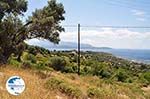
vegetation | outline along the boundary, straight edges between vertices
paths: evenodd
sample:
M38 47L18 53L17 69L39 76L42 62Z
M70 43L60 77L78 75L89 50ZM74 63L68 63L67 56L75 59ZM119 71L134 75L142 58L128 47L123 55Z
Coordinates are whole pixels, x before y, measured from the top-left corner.
M82 61L81 65L80 69L81 68L80 74L83 75L87 75L96 76L107 81L115 81L127 83L139 83L142 85L149 85L150 83L150 65L145 64L141 63L137 63L118 58L110 54L105 53L87 52L82 52L81 55L81 61ZM76 61L73 60L77 57L77 53L73 51L57 51L59 52L53 51L49 51L39 47L29 46L28 45L28 49L24 52L23 53L21 57L21 61L17 61L17 57L12 55L13 56L9 59L9 63L12 65L15 65L19 67L28 68L38 69L41 70L45 70L48 68L52 68L57 71L61 71L63 73L77 73L77 69L78 67ZM34 49L34 50L31 49L35 48ZM145 68L142 67L144 66Z
M63 80L56 78L52 77L54 78L49 78L51 79L46 82L46 87L52 90L58 90L62 92L63 93L64 93L73 98L74 97L79 98L82 94L81 90L78 88L74 86Z
M80 76L74 73L61 73L57 71L50 69L52 70L41 70L27 69L23 69L16 67L16 68L12 65L6 66L5 64L5 68L3 67L0 68L0 78L1 76L0 83L1 83L0 88L1 95L0 96L1 99L16 99L16 98L16 96L10 95L5 88L5 81L11 76L16 74L20 76L24 79L26 84L26 88L24 92L20 95L17 98L22 99L32 98L41 99L41 98L48 99L55 99L59 98L66 99L89 99L87 98L96 99L100 99L98 98L105 99L149 99L150 93L150 88L148 87L143 87L139 85L141 84L136 82L132 83L125 83L116 81L106 82L109 80L98 78L100 77L89 75L80 75Z
M59 33L65 30L64 29L59 25L61 21L62 21L65 19L63 15L65 13L63 5L61 3L57 3L56 0L52 0L48 1L48 5L41 9L36 9L28 19L26 24L23 24L22 20L20 18L27 10L28 2L25 0L1 0L0 3L0 63L2 64L7 63L8 59L11 55L12 54L16 54L14 55L18 56L18 60L20 60L20 57L22 53L25 49L26 48L26 44L24 42L25 40L35 38L42 39L46 39L56 44L59 43Z
M101 53L88 51L86 52L81 52L80 60L81 59L80 75L77 75L78 66L77 61L77 51L50 51L43 48L38 47L34 46L30 46L24 43L25 40L34 38L41 39L46 39L54 43L54 44L58 44L60 40L59 35L60 32L64 31L64 28L59 23L65 19L63 15L65 13L63 5L61 3L57 3L56 0L50 0L46 6L41 9L36 9L32 14L26 21L28 23L24 24L20 18L27 10L28 2L25 0L1 0L0 3L0 79L0 83L4 84L4 81L11 75L21 75L25 80L27 84L27 90L24 94L18 98L23 99L27 99L32 96L36 99L40 99L44 97L44 99L54 98L58 98L62 97L71 99L78 98L85 99L92 98L97 99L101 98L108 99L116 99L129 98L138 99L136 98L145 99L150 99L150 87L149 89L150 81L150 65L146 64L133 62L113 56L112 54L100 52ZM9 98L14 99L14 97L9 95L4 88L5 85L0 85L0 99L7 99Z
M66 61L61 57L56 56L54 57L53 57L49 60L52 62L48 65L52 66L55 70L63 70L66 64Z
M149 89L150 81L150 65L145 64L141 63L137 63L126 60L119 58L107 53L105 53L99 52L101 53L93 52L81 52L81 68L80 75L77 75L77 52L75 51L50 51L43 48L38 47L34 46L27 46L27 48L23 53L21 56L21 60L19 61L17 60L17 56L12 54L10 58L9 59L9 64L16 68L22 69L35 71L36 75L38 75L38 79L42 79L43 88L49 92L54 92L53 95L56 96L58 95L62 97L66 97L70 99L77 98L82 99L84 98L99 99L100 96L104 99L113 99L132 98L149 99L150 93L150 87ZM49 99L49 97L46 98Z

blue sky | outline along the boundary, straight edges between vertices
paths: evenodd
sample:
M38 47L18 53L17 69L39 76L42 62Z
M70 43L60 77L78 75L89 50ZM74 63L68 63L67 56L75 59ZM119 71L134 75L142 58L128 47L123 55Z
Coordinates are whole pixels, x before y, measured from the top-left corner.
M79 23L82 25L91 25L89 26L95 25L99 25L128 26L150 26L150 1L146 0L56 0L59 2L63 3L64 7L65 7L66 13L65 15L66 19L62 24L65 25L76 25ZM81 42L90 44L94 46L98 46L100 47L104 46L116 48L128 48L133 49L137 48L146 49L150 49L150 44L149 46L150 40L150 33L150 29L115 29L115 30L110 28L108 29L102 29L86 28L82 28L81 37L82 38ZM36 8L42 8L43 6L47 4L47 0L29 0L29 3L28 12L24 15L29 16L35 9ZM75 42L77 38L76 37L76 28L70 29L71 28L66 28L66 33L62 33L60 38L64 41L66 41ZM72 38L68 37L71 36Z
M150 21L149 22L150 16L150 1L146 0L124 0L87 0L56 0L59 2L63 3L66 11L65 17L66 16L65 24L76 24L80 23L83 25L137 25L135 26L140 25L144 26L149 25ZM47 4L47 0L28 0L29 2L28 12L27 12L26 16L31 15L31 12L35 10L35 8L41 8L45 5ZM127 4L131 3L130 4L130 5ZM148 2L149 4L146 3Z

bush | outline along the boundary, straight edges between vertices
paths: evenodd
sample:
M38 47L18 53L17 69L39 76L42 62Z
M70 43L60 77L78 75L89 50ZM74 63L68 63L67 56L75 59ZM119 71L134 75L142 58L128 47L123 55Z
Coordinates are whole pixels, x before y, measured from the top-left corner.
M102 78L110 78L111 77L111 73L106 70L101 70L100 75Z
M93 69L92 74L93 72L93 75L99 76L101 72L101 71L103 68L104 67L97 62L94 62L93 66L92 64Z
M66 63L65 59L61 57L56 56L54 57L53 57L50 59L51 63L50 65L56 70L63 70L66 65Z
M63 72L70 73L76 73L77 71L77 65L73 63L71 63L71 64L64 67Z
M142 82L142 83L149 84L150 84L150 72L146 72L142 74L140 78Z
M91 88L93 87L89 88L88 87L87 93L89 97L94 98L98 98L102 97L103 91L98 88L93 88L95 87Z
M78 59L78 56L76 55L72 57L72 62L73 62L77 63Z
M83 65L88 66L92 66L93 62L94 64L95 62L89 59L87 60L86 60L80 63Z
M80 66L82 67L80 73L84 75L92 75L93 74L92 71L92 67L88 66L82 66L84 67Z
M124 71L126 70L120 69L119 69L117 74L116 75L118 81L125 82L128 77L126 72Z
M28 57L28 61L29 59L32 63L36 63L36 59L34 55L33 54L29 54Z
M129 83L133 83L133 79L132 78L128 78L127 81Z
M35 47L33 46L29 46L28 44L28 52L34 55L36 55L37 51Z
M62 83L61 85L60 83L60 88L61 92L65 93L70 96L75 97L80 97L82 93L81 90L80 90L74 86L70 85L69 85L66 83Z
M61 80L54 77L53 77L46 82L46 87L49 89L53 89L51 90L58 89L60 84L65 82Z
M23 56L23 61L31 61L31 63L36 63L36 58L33 54L27 53L25 52Z
M22 68L31 68L32 64L30 61L24 61L22 64Z
M92 65L94 65L93 68L94 66L93 71L93 75L99 76L103 78L110 78L111 77L111 73L110 72L107 64L105 63L100 63L96 62Z
M41 79L45 79L51 76L51 71L47 70L49 71L45 70L46 71L42 70L38 70L36 73Z
M20 67L21 63L16 60L12 59L9 59L9 64L17 67Z
M42 63L46 63L48 61L48 57L44 57L42 54L38 53L36 56L36 60L39 61L44 62Z
M58 90L59 90L59 91L68 95L68 96L75 97L80 97L82 94L81 90L74 86L73 86L70 84L60 79L58 79L54 77L52 78L46 82L46 86L48 89L55 90L53 89Z
M150 72L147 72L143 74L143 76L149 83L150 85Z
M40 60L35 66L36 69L40 70L44 70L46 66L45 67L45 63L41 62Z

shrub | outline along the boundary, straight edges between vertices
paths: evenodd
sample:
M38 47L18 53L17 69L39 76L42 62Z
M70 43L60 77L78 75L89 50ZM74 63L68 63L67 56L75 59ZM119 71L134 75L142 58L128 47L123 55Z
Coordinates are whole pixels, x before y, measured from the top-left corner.
M133 79L132 78L128 78L127 81L129 83L133 83Z
M83 66L83 68L81 68L81 74L86 75L94 74L92 72L92 70L90 66Z
M103 78L110 78L111 77L111 73L110 72L107 64L105 63L100 63L96 62L92 65L94 65L93 68L94 66L93 71L93 75L99 76Z
M40 61L38 61L38 62L35 66L36 69L41 70L45 70L46 67L44 62Z
M23 61L31 61L31 63L36 63L36 57L32 54L30 54L25 52L23 56Z
M97 62L95 62L92 66L93 68L93 72L92 70L93 75L99 76L101 72L101 71L103 68L104 67Z
M30 61L24 61L22 64L22 68L31 68L32 64Z
M83 60L82 65L91 66L93 66L91 65L95 62L89 59L84 61Z
M39 70L35 73L42 79L46 79L46 78L51 76L51 71L45 71L47 70L43 71L45 70Z
M55 56L56 57L52 57L50 60L51 62L51 66L56 70L63 70L66 65L66 63L65 59L61 57Z
M118 81L125 82L128 77L126 72L124 71L126 70L120 69L119 69L116 75Z
M89 89L88 87L87 94L88 96L92 98L98 98L102 97L103 91L98 88L90 87Z
M28 52L34 55L36 55L37 51L35 47L33 46L28 46Z
M149 83L150 85L150 72L147 72L143 74L143 76Z
M82 93L81 90L80 91L77 87L70 85L69 85L66 83L62 83L61 85L60 83L60 88L61 92L65 93L70 96L75 97L80 97Z
M12 59L9 59L9 64L14 65L12 66L20 67L21 63L16 60Z
M67 82L57 78L54 77L52 78L46 82L46 86L48 89L55 90L53 89L58 90L59 90L59 91L68 95L68 96L75 97L80 97L82 94L81 90L76 87L72 85Z
M72 62L78 63L77 62L78 60L78 56L76 55L75 54L72 58Z
M150 72L146 72L142 74L140 78L142 82L142 83L149 84L150 84Z
M63 72L70 73L76 73L77 71L77 65L73 63L71 63L71 64L64 67Z
M36 59L34 55L33 54L29 54L28 57L28 61L29 59L32 63L36 63Z
M111 73L106 70L102 70L100 73L100 76L103 78L110 78L111 77Z
M48 58L43 56L42 54L38 53L36 56L36 60L39 61L40 61L44 63L46 63L48 60Z
M61 80L54 77L53 77L46 82L46 87L49 89L53 89L51 90L58 89L60 84L65 82Z
M51 61L47 61L45 62L41 61L37 61L37 66L36 67L40 69L40 67L44 69L45 70L50 71L54 71L54 70L51 66Z

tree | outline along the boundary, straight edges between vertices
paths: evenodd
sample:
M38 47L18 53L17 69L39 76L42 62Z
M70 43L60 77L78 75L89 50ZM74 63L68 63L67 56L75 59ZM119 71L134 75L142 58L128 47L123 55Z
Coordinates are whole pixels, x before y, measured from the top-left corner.
M22 13L27 11L27 1L25 0L1 0L0 3L0 21L1 21L3 17L7 14L13 13L14 14L24 14Z
M25 0L4 0L0 1L0 63L7 63L7 61L10 55L13 53L20 56L22 51L24 50L24 40L35 38L44 39L46 39L56 44L58 44L60 40L59 37L59 33L65 30L61 27L59 23L65 19L63 15L65 13L63 5L61 3L57 3L56 0L54 0L48 1L48 5L44 7L41 9L36 9L28 19L26 24L24 25L22 21L19 17L21 15L27 10L27 1Z

